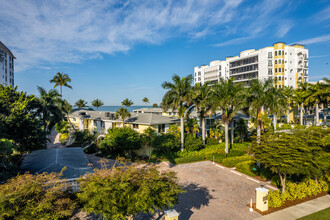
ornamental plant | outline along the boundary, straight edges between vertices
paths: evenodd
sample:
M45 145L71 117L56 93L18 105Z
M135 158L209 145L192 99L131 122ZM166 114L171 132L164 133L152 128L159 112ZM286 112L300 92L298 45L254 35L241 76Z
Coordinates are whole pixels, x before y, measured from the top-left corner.
M132 219L138 213L148 213L152 214L157 210L161 210L171 208L178 202L178 195L183 192L182 188L178 185L178 180L174 172L159 172L156 168L148 167L140 168L124 165L117 168L95 170L93 175L87 176L79 180L81 192L77 195L84 209L88 213L94 213L99 215L105 219Z

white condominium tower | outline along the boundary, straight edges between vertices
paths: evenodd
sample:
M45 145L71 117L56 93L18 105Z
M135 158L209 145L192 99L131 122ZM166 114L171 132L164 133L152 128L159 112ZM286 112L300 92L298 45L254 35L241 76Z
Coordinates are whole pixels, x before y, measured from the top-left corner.
M303 48L306 46L300 44L288 45L282 42L274 43L272 47L267 47L257 50L252 49L240 52L240 56L228 57L223 61L218 60L210 62L210 65L203 65L200 67L194 67L194 83L205 83L203 82L217 83L221 78L226 79L233 77L235 82L242 82L248 84L249 81L253 79L259 79L261 80L269 78L273 78L275 81L275 87L280 88L286 86L290 86L294 88L298 88L298 82L308 82L308 49Z
M14 86L14 60L15 58L11 51L0 41L0 84L4 85L5 86L10 85Z

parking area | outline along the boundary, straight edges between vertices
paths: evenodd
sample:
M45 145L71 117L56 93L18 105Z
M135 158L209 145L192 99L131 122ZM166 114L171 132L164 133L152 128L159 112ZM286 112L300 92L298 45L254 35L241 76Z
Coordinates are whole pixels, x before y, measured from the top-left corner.
M179 199L179 203L175 208L180 214L180 219L206 219L210 220L215 219L228 219L232 220L237 219L252 219L262 216L256 212L249 212L249 208L245 205L250 203L251 198L255 203L255 188L256 188L265 183L249 177L234 170L229 168L226 168L208 161L194 163L174 166L167 169L177 172L180 183L184 185L187 193L181 195Z

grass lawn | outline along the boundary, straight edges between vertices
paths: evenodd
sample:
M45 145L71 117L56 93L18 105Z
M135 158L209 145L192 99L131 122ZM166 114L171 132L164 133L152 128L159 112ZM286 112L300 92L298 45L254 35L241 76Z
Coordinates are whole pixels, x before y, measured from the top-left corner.
M330 219L330 208L329 208L322 210L312 214L305 216L301 218L298 219L301 220L321 220Z

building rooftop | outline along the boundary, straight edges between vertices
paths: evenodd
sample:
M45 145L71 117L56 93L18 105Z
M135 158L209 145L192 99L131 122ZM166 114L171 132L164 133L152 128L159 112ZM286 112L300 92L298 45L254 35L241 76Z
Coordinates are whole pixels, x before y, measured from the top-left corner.
M5 52L7 53L15 59L16 59L16 58L10 50L0 41L0 49L1 49Z
M60 173L63 168L66 167L66 169L63 173L62 178L67 178L69 179L78 178L88 173L93 173L93 170L91 166L89 166L89 162L84 153L81 147L75 147L71 148L58 148L42 150L35 150L28 154L24 155L23 160L21 167L21 172L29 172L33 174L41 173L45 172L49 173L54 172Z

